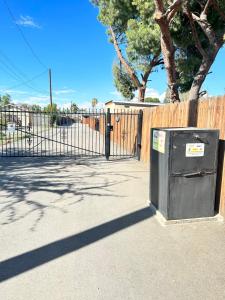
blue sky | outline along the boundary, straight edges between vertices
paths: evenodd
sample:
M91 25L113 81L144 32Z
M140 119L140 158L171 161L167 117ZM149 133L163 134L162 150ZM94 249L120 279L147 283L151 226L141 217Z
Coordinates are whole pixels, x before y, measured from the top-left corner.
M97 21L97 9L92 6L88 0L69 0L59 1L47 0L43 1L31 0L7 0L16 20L11 18L2 0L0 0L0 34L1 38L0 51L0 93L9 92L15 102L38 103L44 105L49 102L48 85L48 75L46 70L33 56L21 36L15 23L20 26L35 52L46 67L51 67L53 82L53 100L60 105L67 106L72 101L81 106L87 106L94 96L102 103L110 99L117 99L121 98L116 91L113 84L112 71L112 65L116 58L113 46L109 44L105 33L106 29ZM223 48L220 52L212 68L213 73L209 75L204 85L210 95L217 95L224 94L225 90L224 72L225 68L225 49ZM154 96L162 95L166 87L166 79L164 71L160 71L152 75L147 94ZM33 89L25 85L17 86L25 81L30 79L44 72L41 76L29 84Z

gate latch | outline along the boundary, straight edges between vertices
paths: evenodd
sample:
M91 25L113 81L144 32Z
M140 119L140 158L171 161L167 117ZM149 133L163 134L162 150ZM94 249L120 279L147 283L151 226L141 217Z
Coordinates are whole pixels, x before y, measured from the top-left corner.
M109 131L113 131L113 126L108 124L107 123L107 128Z

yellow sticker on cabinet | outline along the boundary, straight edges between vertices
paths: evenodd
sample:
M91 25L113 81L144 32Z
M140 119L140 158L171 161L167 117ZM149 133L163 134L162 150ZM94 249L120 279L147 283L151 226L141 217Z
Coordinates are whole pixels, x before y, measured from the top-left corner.
M157 152L165 153L165 145L166 133L164 131L154 130L153 133L153 141L152 146L154 150L159 151Z
M190 143L186 144L186 157L203 157L204 155L205 148L205 144L203 143Z

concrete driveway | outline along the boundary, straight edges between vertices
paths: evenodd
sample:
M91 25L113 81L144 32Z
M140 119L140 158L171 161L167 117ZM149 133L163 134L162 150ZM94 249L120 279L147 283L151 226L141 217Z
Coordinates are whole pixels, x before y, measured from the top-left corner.
M104 147L104 136L97 131L93 130L87 125L79 123L75 123L69 126L58 126L54 127L46 126L43 121L43 126L33 126L30 130L26 128L18 129L13 135L9 136L11 139L9 143L0 144L0 150L1 156L7 157L14 156L58 156L62 155L71 156L90 156L98 154L105 154ZM22 134L24 138L19 138ZM123 150L120 154L125 154Z
M75 299L79 300L138 299L225 299L225 227L223 223L210 222L161 226L148 204L148 172L145 166L135 160L128 160L107 162L103 160L80 160L52 158L45 159L3 158L0 164L0 278L0 299L9 300Z

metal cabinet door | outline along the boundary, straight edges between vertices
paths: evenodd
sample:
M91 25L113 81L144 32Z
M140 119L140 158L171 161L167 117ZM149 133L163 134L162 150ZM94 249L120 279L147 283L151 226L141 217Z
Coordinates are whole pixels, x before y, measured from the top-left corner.
M217 167L218 136L219 135L218 131L174 131L171 136L170 174L179 174L201 172L215 172ZM196 153L194 152L196 149Z
M203 217L210 217L214 215L215 192L216 182L216 174L209 175L203 176L185 177L183 176L177 177L170 176L169 190L168 215L167 217L170 219L183 219Z

